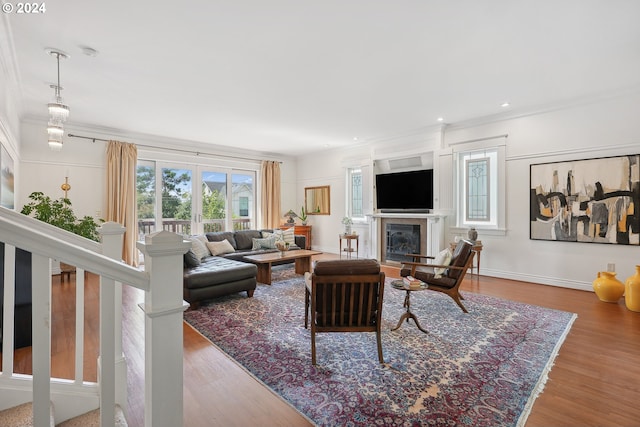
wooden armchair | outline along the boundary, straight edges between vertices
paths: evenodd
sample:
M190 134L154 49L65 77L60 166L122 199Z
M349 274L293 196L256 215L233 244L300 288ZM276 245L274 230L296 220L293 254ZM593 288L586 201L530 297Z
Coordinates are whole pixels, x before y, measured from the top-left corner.
M462 303L463 297L459 292L459 288L468 270L472 265L474 255L473 246L471 242L464 240L460 240L457 244L453 252L449 265L441 265L418 262L422 259L434 259L434 257L415 254L408 255L414 257L414 262L404 261L400 273L402 277L411 276L428 284L428 290L438 291L446 294L452 298L463 311L465 313L469 313ZM443 274L436 274L436 269L444 270Z
M384 363L381 342L381 320L385 275L380 269L378 261L371 259L345 259L341 260L321 260L315 262L313 274L307 273L305 279L306 284L305 301L305 328L308 327L310 313L311 317L311 342L312 364L316 365L316 354L315 335L319 332L376 332L378 356L380 363Z

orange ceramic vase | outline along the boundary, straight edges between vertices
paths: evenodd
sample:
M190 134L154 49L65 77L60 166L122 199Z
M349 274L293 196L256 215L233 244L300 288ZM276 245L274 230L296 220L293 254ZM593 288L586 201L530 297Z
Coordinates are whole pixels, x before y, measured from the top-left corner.
M632 311L636 312L640 312L640 265L636 265L636 273L625 280L625 303L627 308Z
M593 288L598 298L602 301L616 303L625 292L625 285L616 278L616 273L614 272L602 271L604 272L598 272L598 277L593 282Z

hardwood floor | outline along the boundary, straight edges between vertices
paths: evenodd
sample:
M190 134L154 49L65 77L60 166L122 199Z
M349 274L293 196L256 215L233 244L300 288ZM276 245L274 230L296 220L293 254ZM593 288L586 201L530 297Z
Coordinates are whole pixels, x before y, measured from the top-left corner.
M543 393L536 401L527 422L527 427L568 426L640 426L640 314L627 310L622 299L616 304L600 302L594 293L468 274L461 290L485 294L516 301L577 313L578 317L560 350ZM184 325L184 426L311 426L304 417L259 383L189 326ZM137 305L144 298L141 292L125 286L123 292L123 341L128 363L129 426L143 426L143 376L143 337L144 321L143 314ZM66 308L53 321L52 334L54 358L52 370L57 375L73 371L73 338L74 334L73 309L68 309L74 285L57 283L54 278L54 310L59 303ZM92 344L86 352L85 373L88 380L95 378L95 355L97 351L97 311L87 308L85 333ZM30 369L30 348L16 351L16 367L26 374ZM97 294L97 278L89 276L85 299L93 305ZM388 277L398 277L398 269L391 267L383 267Z

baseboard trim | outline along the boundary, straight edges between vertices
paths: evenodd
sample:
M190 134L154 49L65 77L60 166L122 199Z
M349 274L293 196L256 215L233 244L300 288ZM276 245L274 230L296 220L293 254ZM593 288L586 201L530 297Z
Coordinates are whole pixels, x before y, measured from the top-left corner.
M550 277L524 273L511 272L498 270L486 269L482 269L480 275L526 282L559 287L574 289L593 292L592 282L588 282Z

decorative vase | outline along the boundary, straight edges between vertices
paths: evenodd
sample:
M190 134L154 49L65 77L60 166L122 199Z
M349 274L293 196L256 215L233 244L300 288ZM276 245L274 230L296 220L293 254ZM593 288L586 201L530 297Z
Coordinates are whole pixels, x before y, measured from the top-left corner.
M627 308L632 311L636 312L640 312L640 265L635 265L636 273L625 280L625 303Z
M597 277L593 282L593 287L596 294L601 301L606 302L616 303L625 292L625 285L616 278L616 272L603 271L597 273Z
M346 235L350 235L351 233L351 225L349 224L345 224L344 230L344 234Z
M477 230L473 227L471 227L468 232L468 236L469 240L474 241L476 241L478 236L478 234Z

